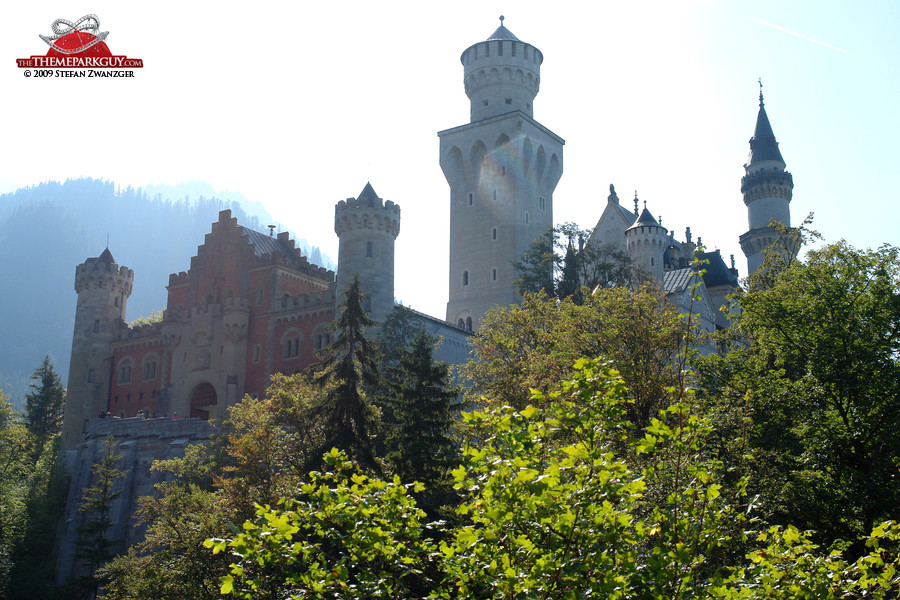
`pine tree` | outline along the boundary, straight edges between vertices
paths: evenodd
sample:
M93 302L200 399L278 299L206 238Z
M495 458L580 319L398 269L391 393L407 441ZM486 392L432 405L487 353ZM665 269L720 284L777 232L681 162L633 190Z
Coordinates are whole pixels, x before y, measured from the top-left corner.
M434 339L421 329L408 348L402 348L397 366L389 367L387 375L391 396L387 403L391 407L392 421L387 440L388 452L387 459L403 482L420 481L431 491L443 484L449 470L455 463L457 454L451 434L453 423L453 404L458 394L449 384L449 367L444 363L435 362L433 358Z
M559 298L564 298L571 297L576 304L581 304L583 299L581 292L581 285L578 268L578 258L573 244L570 242L567 247L563 260L560 279L557 285L557 294Z
M37 368L31 376L31 393L27 394L25 412L28 430L37 438L40 446L54 434L59 432L62 422L63 407L65 400L65 391L60 378L54 369L49 356L45 356L40 367Z
M324 432L324 444L318 456L332 448L337 448L344 451L364 468L380 472L380 468L375 458L373 438L377 424L377 411L369 400L370 392L379 382L376 345L365 337L365 331L376 323L363 310L363 294L357 274L344 293L339 317L332 327L336 340L326 348L328 356L316 378L317 383L325 385L325 395L322 402L314 409L322 419Z
M113 524L110 514L113 503L123 492L116 489L116 482L126 474L117 465L121 457L114 453L116 442L111 436L104 441L104 454L100 461L92 466L92 478L95 482L93 486L84 489L81 503L78 510L88 516L78 528L79 536L76 546L75 558L86 567L86 574L78 583L82 591L91 593L88 597L95 597L98 589L102 583L95 575L98 568L113 558L118 540L110 539L110 530Z

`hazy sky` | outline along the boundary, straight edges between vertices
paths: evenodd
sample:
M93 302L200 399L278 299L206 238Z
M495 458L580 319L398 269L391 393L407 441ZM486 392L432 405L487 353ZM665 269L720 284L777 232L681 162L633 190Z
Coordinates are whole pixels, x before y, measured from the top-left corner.
M492 34L502 13L511 32L543 51L541 90L534 103L534 118L565 139L563 176L554 196L554 220L592 226L600 216L611 182L626 205L635 193L681 239L686 225L710 247L735 256L742 277L747 266L736 239L748 226L739 186L758 109L758 78L762 77L767 111L795 185L792 214L795 223L815 211L815 225L830 241L843 238L860 247L897 242L900 87L900 3L891 1L621 2L319 2L78 2L52 0L6 6L4 34L0 40L2 107L0 193L49 179L88 176L134 185L202 180L263 203L276 219L337 259L337 241L332 229L335 202L358 194L369 179L380 196L402 206L402 224L397 244L396 297L409 306L443 318L447 298L449 190L439 167L437 131L468 123L469 108L462 84L461 51ZM47 53L37 34L48 34L54 18L75 20L87 13L97 14L113 54L142 58L146 66L132 79L26 79L14 59ZM116 240L113 232L110 246L123 265L128 263L127 240Z

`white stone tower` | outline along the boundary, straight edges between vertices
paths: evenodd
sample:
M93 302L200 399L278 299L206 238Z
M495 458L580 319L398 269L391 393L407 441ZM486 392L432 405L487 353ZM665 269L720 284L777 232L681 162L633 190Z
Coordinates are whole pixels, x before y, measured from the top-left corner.
M378 197L371 184L367 183L358 198L350 198L338 202L335 208L335 232L339 238L339 248L338 267L336 279L338 305L342 300L343 292L353 279L355 274L359 274L362 291L365 295L365 307L371 318L381 324L394 308L394 244L400 228L400 207L391 201L384 201Z
M531 242L547 232L553 224L552 195L563 170L563 139L533 119L533 101L539 89L542 53L532 45L521 41L504 26L502 24L488 39L471 46L462 53L465 90L471 102L471 123L440 132L440 165L450 187L450 257L448 321L468 329L477 329L484 313L495 305L507 305L520 301L513 284L516 277L513 264L521 258Z
M132 291L134 273L130 268L118 266L108 248L98 257L89 259L76 267L75 290L78 295L62 434L63 447L67 450L74 449L82 440L82 432L85 420L98 416L99 411L108 411L112 366L111 342L115 340L124 321L126 303Z
M645 203L645 207L633 224L625 231L626 247L635 265L643 268L659 282L663 281L663 270L664 256L667 245L667 229L661 226L648 210ZM637 198L634 202L637 206Z
M750 154L741 183L744 204L748 207L749 230L739 238L741 247L748 260L748 275L754 273L763 262L763 251L774 244L786 244L785 249L795 255L799 249L792 247L791 243L770 226L772 219L790 228L790 202L792 198L793 182L791 173L785 170L786 166L781 154L764 107L762 91L760 91L758 116L754 135L750 140Z

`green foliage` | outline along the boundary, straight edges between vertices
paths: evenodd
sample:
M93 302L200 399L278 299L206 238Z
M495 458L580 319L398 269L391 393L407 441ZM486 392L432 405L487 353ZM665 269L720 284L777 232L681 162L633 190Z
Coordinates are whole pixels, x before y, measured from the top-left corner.
M772 522L817 530L816 539L829 544L841 539L853 543L883 519L900 519L900 481L897 476L900 441L896 434L900 426L900 272L897 248L885 247L875 251L859 251L842 242L809 252L804 263L794 261L766 273L765 284L737 298L741 312L735 319L742 338L727 357L710 359L701 370L701 386L725 423L723 437L744 438L753 452L752 462L741 465L754 471L755 487ZM862 544L856 541L855 552L862 553Z
M128 323L128 325L132 327L152 324L156 323L160 323L163 321L164 309L152 311L149 315L142 316Z
M328 356L315 376L315 382L324 387L325 392L313 408L313 414L321 421L324 442L316 456L333 447L340 448L366 468L381 471L374 450L374 436L378 421L377 411L369 394L379 384L377 347L365 337L366 330L375 324L363 311L363 294L357 274L343 294L343 301L340 306L340 315L332 326L337 338L327 348Z
M310 474L310 482L302 486L300 500L283 502L283 508L258 507L256 520L243 524L243 531L231 539L210 539L206 543L216 554L229 550L234 560L230 574L222 579L221 594L250 599L303 598L423 598L434 585L431 562L436 547L424 537L423 512L417 508L409 493L415 487L404 485L396 478L391 483L367 477L354 468L344 454L334 449L323 457L330 471Z
M514 264L517 275L514 285L521 295L543 293L551 297L565 298L572 297L575 302L581 304L583 287L589 290L610 285L636 285L646 280L646 275L635 268L628 253L613 244L592 244L588 242L591 236L591 230L583 230L573 223L566 223L551 229L542 236L532 242L519 261Z
M449 369L446 364L433 362L434 339L421 330L413 340L410 349L402 349L396 366L388 367L385 376L388 382L389 397L384 401L390 409L391 420L383 424L387 430L386 443L387 450L386 459L395 474L405 481L416 481L426 484L432 493L438 493L442 483L448 478L449 470L457 461L458 455L452 435L455 411L453 405L459 393L449 385Z
M45 356L40 367L35 370L31 377L30 393L26 395L25 415L28 429L36 438L39 448L53 435L59 432L62 424L63 409L65 401L65 390L59 376L54 369L49 356Z
M60 453L60 438L58 434L51 437L36 454L27 484L27 498L22 523L25 534L15 549L13 556L15 567L10 581L8 599L13 600L55 600L58 596L58 591L54 585L55 563L52 559L58 522L64 513L69 484Z
M569 299L557 301L542 294L526 294L521 304L489 311L473 340L473 359L466 365L465 373L472 385L470 391L473 402L481 400L522 409L530 402L528 389L536 389L545 393L555 390L567 378L572 364L581 357L605 357L611 360L624 378L633 402L627 408L634 423L645 425L651 416L671 402L666 389L681 382L682 372L678 358L683 351L688 325L657 288L646 285L635 290L619 287L599 289L585 297L582 306Z
M59 455L59 435L54 434L42 440L28 430L4 394L0 390L0 598L13 600L54 598L52 549L58 520L63 512L68 483L63 473Z
M103 453L99 461L92 466L92 478L93 484L82 491L82 499L77 510L86 515L77 529L79 536L76 543L75 559L82 565L84 574L76 584L83 592L96 594L97 590L106 580L98 573L98 569L115 556L115 550L120 541L110 538L110 531L114 524L111 517L112 503L123 493L117 483L126 473L117 467L121 457L115 453L116 441L110 436L104 442Z
M144 522L149 524L144 540L107 564L100 574L106 582L104 597L110 600L122 600L138 598L142 600L211 600L219 596L218 578L228 574L228 562L221 557L213 557L202 545L205 539L219 534L227 529L227 512L222 510L220 494L200 488L197 484L175 480L157 485L157 495L140 498L138 517Z
M715 477L716 466L703 460L698 448L705 431L702 420L683 405L675 406L653 421L641 438L631 434L623 382L614 371L598 363L579 361L575 379L549 402L539 394L535 400L547 406L543 410L530 406L520 411L506 407L465 415L481 443L473 443L464 450L466 461L455 473L460 486L469 493L469 500L458 509L472 521L456 532L454 542L441 545L452 586L465 597L527 598L689 598L721 569L714 560L740 531L741 515L728 501ZM637 472L625 457L633 453L652 455L644 470Z
M464 522L454 527L439 523L427 525L410 492L422 488L368 477L357 470L336 448L324 456L327 472L313 473L297 500L285 500L279 508L264 506L232 536L207 539L204 545L218 555L231 554L231 573L221 578L221 594L243 598L617 598L652 599L885 598L897 595L899 528L891 522L875 528L868 540L869 553L852 563L836 552L824 553L797 529L773 527L752 532L752 508L744 504L744 481L730 481L705 448L712 426L684 403L674 404L638 432L628 419L626 389L615 371L597 361L578 361L575 377L550 398L535 395L540 408L497 407L465 415L474 435L454 476L465 499L457 510Z

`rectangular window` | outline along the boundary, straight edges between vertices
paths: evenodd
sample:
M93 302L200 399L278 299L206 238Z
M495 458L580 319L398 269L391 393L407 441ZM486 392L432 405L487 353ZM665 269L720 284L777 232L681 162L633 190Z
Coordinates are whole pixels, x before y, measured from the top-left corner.
M256 292L256 304L260 306L263 302L263 289L257 289Z
M366 249L366 256L368 257L372 257L373 255L373 246L372 242L367 242Z
M257 364L260 360L260 352L261 348L258 344L253 346L252 353L252 362Z
M93 332L95 333L99 333L100 329L100 321L95 319L93 327Z
M469 193L468 196L468 205L473 207L474 199L473 193Z

